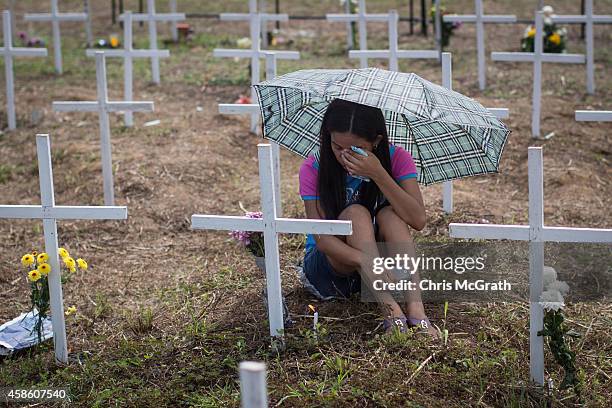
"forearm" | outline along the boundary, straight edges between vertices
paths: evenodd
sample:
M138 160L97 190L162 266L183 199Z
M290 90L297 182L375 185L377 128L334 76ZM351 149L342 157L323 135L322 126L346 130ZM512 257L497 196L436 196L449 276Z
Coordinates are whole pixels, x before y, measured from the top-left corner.
M407 192L385 171L376 177L372 179L377 185L382 193L388 200L396 214L409 225L416 229L421 229L425 223L425 211L423 205L415 198Z
M356 268L359 267L362 260L361 251L348 245L341 239L332 235L326 235L324 236L315 237L317 248L322 252L335 259L341 259L343 263L352 266Z

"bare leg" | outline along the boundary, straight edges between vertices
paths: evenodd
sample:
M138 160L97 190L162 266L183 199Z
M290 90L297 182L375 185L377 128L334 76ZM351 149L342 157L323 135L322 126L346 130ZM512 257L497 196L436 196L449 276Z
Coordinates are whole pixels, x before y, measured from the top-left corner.
M338 218L341 220L348 220L352 221L353 227L353 234L346 237L346 243L356 249L362 252L362 256L361 267L357 269L361 277L369 288L373 287L373 281L378 279L390 281L383 276L374 275L372 271L372 258L380 256L376 247L376 241L371 216L369 212L364 206L353 204L342 211ZM404 317L404 314L400 306L389 292L373 291L372 292L380 307L383 315L386 319L396 317ZM355 271L355 267L345 264L340 260L327 256L331 265L337 273L350 275Z
M384 256L394 257L398 254L403 256L405 253L410 257L416 257L416 252L414 242L409 230L408 226L395 212L390 205L380 210L376 216L376 221L379 227L379 239L386 244L387 252ZM403 291L406 315L410 318L421 319L427 319L423 304L420 291L417 284L416 289ZM438 337L438 331L434 328L429 326L428 331L433 337ZM420 278L417 270L412 276L412 281L418 283Z

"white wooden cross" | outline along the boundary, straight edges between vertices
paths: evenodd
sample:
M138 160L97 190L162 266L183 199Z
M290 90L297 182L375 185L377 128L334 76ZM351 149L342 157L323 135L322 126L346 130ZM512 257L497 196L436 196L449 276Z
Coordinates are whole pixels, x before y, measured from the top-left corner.
M178 29L176 20L172 20L170 23L171 27L171 31L172 39L175 43L178 42L179 38ZM177 4L176 0L169 0L169 5L170 13L175 14L177 13Z
M466 224L454 223L449 224L449 236L455 238L480 239L496 240L501 239L516 241L528 241L530 250L529 261L530 274L529 278L530 294L530 374L533 381L540 385L544 385L544 358L543 337L537 334L543 327L543 310L539 303L543 288L544 242L608 243L612 243L612 229L571 228L567 227L549 227L544 225L543 180L543 163L541 147L528 147L529 215L529 225Z
M92 57L101 52L106 57L121 57L124 61L124 101L133 101L133 58L149 58L155 56L161 58L166 58L170 55L168 50L142 49L133 49L132 21L132 14L130 10L124 13L124 49L110 49L106 50L92 49L86 50L86 55ZM126 127L133 127L133 114L131 110L127 110L124 114L124 122Z
M86 31L87 47L92 46L93 42L92 22L91 13L90 0L84 0L84 12L86 15L86 21L85 23Z
M366 9L366 0L359 0L358 10L358 14L327 14L326 17L327 21L332 22L348 22L350 31L350 25L353 21L358 23L359 46L360 51L367 51L367 22L389 22L389 14L367 14ZM360 68L368 68L368 55L363 55L359 57L360 61ZM350 1L352 0L347 0L347 5ZM352 46L349 43L349 48Z
M567 54L543 53L543 35L544 29L542 12L537 12L535 18L536 32L534 40L534 53L520 52L492 52L491 56L493 61L528 62L533 63L534 70L533 77L532 112L532 137L536 138L540 138L541 95L542 79L542 63L546 62L551 63L585 64L585 56L581 54Z
M443 16L443 21L451 23L457 22L470 23L474 23L476 27L477 45L478 77L480 90L484 90L486 86L486 67L485 44L485 36L484 23L516 23L517 19L515 15L485 15L483 9L482 0L475 0L475 14L467 15L447 15Z
M244 361L239 364L240 391L241 397L241 408L268 408L268 399L266 379L266 364L262 362Z
M251 50L239 49L213 49L213 57L247 58L251 58L251 86L260 82L260 59L265 58L267 54L274 53L276 59L288 59L297 60L300 56L299 52L289 51L276 51L262 50L260 44L260 37L261 17L256 13L249 13L250 19ZM259 120L259 112L251 114L251 129L253 132L256 128ZM251 88L251 100L256 100L256 94L253 88ZM256 0L250 0L250 11L254 5L256 11ZM242 16L241 13L235 16Z
M58 9L58 0L51 0L51 13L26 13L24 16L25 21L40 22L46 22L50 21L52 25L54 52L55 71L60 74L63 72L62 63L61 41L60 22L73 21L82 21L86 23L88 18L86 13L60 13Z
M398 50L398 25L399 17L396 10L390 10L388 16L389 46L389 50L369 50L365 51L357 50L353 50L349 51L349 58L376 58L389 60L389 70L394 71L399 71L399 59L434 59L439 60L441 54L436 50Z
M100 129L101 153L104 193L104 203L107 205L114 205L113 169L112 170L111 136L109 116L109 112L124 112L129 110L135 112L148 112L153 111L154 107L153 102L147 101L143 102L125 101L109 101L108 96L106 75L105 58L103 52L95 52L96 64L97 94L97 101L65 101L53 102L52 106L54 111L68 112L72 111L85 112L98 112Z
M452 54L448 52L442 52L442 81L445 88L452 90ZM447 181L443 183L443 211L448 214L453 213L453 186L452 181ZM492 115L499 119L504 119L509 117L509 109L505 108L487 108Z
M135 13L132 16L134 22L142 21L146 21L148 25L149 37L149 48L152 50L158 50L157 29L157 22L172 22L185 20L186 18L185 13L156 13L155 6L155 0L147 0L147 13ZM160 84L159 56L153 55L151 58L152 81L156 84ZM125 17L125 13L119 16L120 21L124 21Z
M271 142L272 148L273 172L274 187L276 200L277 212L277 216L282 216L282 209L280 173L280 147L277 143ZM219 104L219 113L224 114L236 114L240 115L245 114L256 115L260 115L261 111L258 103L252 103L250 104ZM276 78L277 73L276 54L272 52L265 52L266 60L266 79L269 80ZM255 94L255 98L257 98L257 94Z
M26 57L43 56L47 56L47 49L43 48L14 48L12 42L12 24L10 11L6 10L3 13L3 46L0 50L0 54L4 59L5 70L6 90L7 115L8 119L8 129L12 130L16 129L16 119L14 93L14 84L13 57L18 57L22 56Z
M612 122L612 111L603 111L579 110L575 112L575 120L578 121L608 122Z
M442 37L441 4L440 0L434 0L434 5L435 9L434 13L434 29L436 48L440 54L442 51Z
M346 23L347 35L347 49L349 50L354 48L354 41L353 24L352 22L348 22ZM351 14L351 0L344 0L344 4L345 12L344 14Z
M264 48L268 46L267 39L267 34L266 30L267 22L286 22L290 19L287 14L273 14L259 11L258 9L257 0L249 0L249 13L220 13L220 21L249 21L252 26L254 20L258 20L260 24L260 28L258 32L262 39ZM263 2L264 9L265 11L265 2ZM250 40L254 40L252 36Z
M279 233L334 235L352 235L352 223L347 221L309 220L302 219L280 218L277 213L277 208L275 190L273 184L273 165L270 144L259 144L258 149L260 186L261 190L261 203L263 218L259 219L254 219L243 216L192 215L192 229L257 231L263 232L265 248L266 282L267 288L270 334L273 338L278 336L282 337L284 328L278 238Z
M58 256L57 220L123 220L127 218L127 207L73 206L59 206L55 204L49 136L45 134L40 134L36 137L39 168L39 177L41 197L41 205L0 205L0 218L11 219L42 219L45 242L45 251L48 255L51 271L48 276L55 354L56 360L62 363L67 363L67 346L61 280L61 271Z
M587 80L587 94L593 94L595 90L594 67L594 44L593 23L612 23L612 15L593 15L593 0L585 0L585 15L555 15L551 16L552 21L556 23L580 23L585 24L586 58Z

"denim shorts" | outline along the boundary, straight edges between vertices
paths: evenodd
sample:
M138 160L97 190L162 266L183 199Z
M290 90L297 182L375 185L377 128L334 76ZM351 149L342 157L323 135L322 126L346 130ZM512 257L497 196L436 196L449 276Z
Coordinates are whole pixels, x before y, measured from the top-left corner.
M300 279L303 285L312 293L321 300L327 300L335 298L349 298L352 294L361 292L361 279L357 271L350 275L344 275L337 273L329 262L326 255L315 246L305 254L303 265L300 275ZM376 214L383 208L391 204L386 200L375 209L372 215L372 219L375 235L378 236L378 226L376 222Z
M350 275L343 275L336 273L327 258L328 257L316 247L308 251L304 258L302 273L300 275L300 279L302 283L313 295L322 300L328 300L336 298L349 298L353 293L360 293L361 279L357 271Z

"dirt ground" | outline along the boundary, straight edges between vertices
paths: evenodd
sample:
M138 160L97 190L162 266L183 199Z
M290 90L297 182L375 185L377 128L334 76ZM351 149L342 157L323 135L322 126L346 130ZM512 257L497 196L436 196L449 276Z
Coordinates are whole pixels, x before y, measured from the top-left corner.
M397 344L378 336L376 309L358 301L321 303L320 311L329 339L314 344L307 333L311 320L302 316L314 299L301 287L293 266L303 255L304 236L281 237L282 287L297 324L287 329L289 351L275 358L267 355L267 314L259 295L264 282L252 259L223 232L191 231L191 214L241 215L240 203L249 210L259 210L257 144L263 140L248 131L249 118L217 114L217 103L230 103L249 90L248 61L212 58L212 48L235 48L235 40L248 34L247 23L227 23L212 19L188 19L195 32L190 44L169 44L171 57L161 61L161 86L151 85L149 61L135 62L134 99L155 101L155 112L135 114L135 127L125 128L120 114L111 116L113 159L117 205L128 206L128 221L68 221L58 223L60 243L92 266L64 288L65 305L76 305L79 312L67 319L69 352L81 361L62 368L54 365L50 346L0 362L0 386L69 385L78 406L236 406L240 403L235 366L243 359L266 359L271 402L283 406L439 406L445 399L450 406L523 406L528 405L573 406L581 401L567 390L542 394L528 386L528 313L526 304L451 304L447 323L451 340L448 348L417 335ZM512 130L497 174L454 182L455 211L449 216L442 212L441 185L421 187L429 220L424 230L413 234L417 240L444 239L450 222L527 223L527 147L544 146L544 222L551 226L611 228L610 124L574 122L575 109L609 109L612 104L612 31L609 26L595 26L596 94L587 96L585 66L545 64L543 77L542 132L550 139L531 139L531 64L487 62L488 88L480 93L477 84L475 30L464 24L451 39L455 90L477 99L486 107L510 107L508 126ZM54 74L52 57L15 60L17 131L0 133L0 204L40 204L35 133L49 133L51 140L56 203L64 205L99 205L103 204L98 122L95 113L52 113L51 101L96 99L94 59L85 57L83 25L69 22L62 26L64 75ZM576 342L578 365L584 370L586 405L603 407L610 397L610 324L612 316L608 297L596 302L571 303L567 310L570 325L584 336ZM41 222L6 220L0 222L0 323L29 309L29 287L19 261L23 253L43 245ZM279 61L279 74L303 68L357 67L358 62L347 58L344 25L315 20L294 20L281 24L281 36L290 43L276 48L301 51L301 61ZM298 191L299 156L281 151L282 206L285 217L305 217ZM518 51L524 24L487 26L487 51ZM23 22L23 12L44 11L47 2L23 1L15 6L17 30L50 40L50 26ZM313 16L341 10L337 1L282 2L282 12ZM234 0L218 3L179 0L179 10L192 13L246 10L244 2ZM95 38L121 32L118 25L111 25L109 2L92 2ZM530 18L533 2L522 0L513 2L485 2L485 12ZM440 67L434 62L402 61L399 68L439 83ZM408 23L400 23L400 49L433 49L432 36L408 35ZM109 98L122 98L122 63L108 60ZM396 6L404 17L409 3L385 0L368 3L369 12L382 12ZM369 48L386 47L386 26L370 25ZM569 53L585 51L577 26L569 26ZM559 14L578 14L576 2L565 0L552 4ZM446 7L452 12L471 13L472 1L459 0ZM136 48L147 46L146 27L134 27ZM558 384L561 374L547 350L547 372ZM612 15L612 0L596 1L596 13ZM433 321L442 324L442 306L425 305ZM0 128L6 128L5 93L0 92ZM62 10L79 11L82 1L61 1ZM161 24L160 41L169 37L168 27ZM137 8L137 1L126 1L126 8ZM144 123L157 119L160 125L144 127Z

